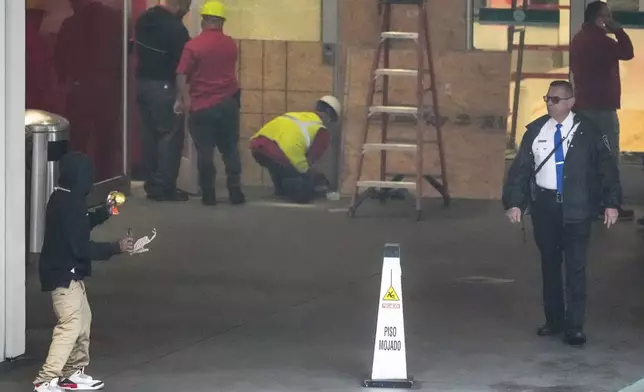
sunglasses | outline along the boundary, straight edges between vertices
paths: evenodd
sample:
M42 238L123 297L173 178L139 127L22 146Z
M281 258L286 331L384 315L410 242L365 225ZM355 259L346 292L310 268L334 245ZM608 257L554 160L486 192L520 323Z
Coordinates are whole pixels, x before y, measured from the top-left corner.
M557 104L563 100L568 100L574 97L561 98L563 97L553 96L547 96L547 95L543 97L544 102L552 101L551 102L556 105Z

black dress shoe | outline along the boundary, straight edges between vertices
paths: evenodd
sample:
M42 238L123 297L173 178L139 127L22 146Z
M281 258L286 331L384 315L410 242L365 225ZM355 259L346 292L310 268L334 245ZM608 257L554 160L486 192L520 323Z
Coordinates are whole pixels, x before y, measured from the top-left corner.
M542 336L550 336L559 334L563 332L563 328L559 326L555 326L547 324L544 325L540 327L539 327L537 331L537 335Z
M574 346L581 346L585 344L587 340L586 335L581 331L571 332L573 331L569 331L564 334L564 342L569 345Z

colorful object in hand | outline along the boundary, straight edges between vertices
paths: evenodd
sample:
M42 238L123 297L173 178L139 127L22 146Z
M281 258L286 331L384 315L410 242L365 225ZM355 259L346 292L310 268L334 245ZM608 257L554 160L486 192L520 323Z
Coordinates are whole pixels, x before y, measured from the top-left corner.
M115 191L111 191L107 197L107 205L112 215L118 215L119 213L118 207L125 203L126 199L125 195L121 192Z

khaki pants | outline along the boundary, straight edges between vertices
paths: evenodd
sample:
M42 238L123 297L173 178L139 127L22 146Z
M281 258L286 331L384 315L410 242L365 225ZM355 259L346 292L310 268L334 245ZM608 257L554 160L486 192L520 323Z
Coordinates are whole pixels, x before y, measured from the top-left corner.
M620 145L619 143L620 127L619 121L616 110L581 110L580 113L585 116L594 123L597 128L607 137L609 142L611 151L618 165L620 162Z
M34 383L48 382L57 377L62 378L70 376L78 369L89 365L90 328L92 315L86 294L85 285L82 281L72 281L69 288L57 288L51 293L54 312L58 321L53 331L52 340L47 358Z

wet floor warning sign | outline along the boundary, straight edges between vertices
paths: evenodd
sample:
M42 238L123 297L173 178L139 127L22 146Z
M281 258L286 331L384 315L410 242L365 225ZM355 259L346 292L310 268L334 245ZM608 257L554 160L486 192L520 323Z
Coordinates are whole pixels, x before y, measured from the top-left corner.
M413 387L413 381L407 376L405 337L402 292L402 276L400 258L400 247L396 244L385 244L380 293L378 306L378 315L375 336L374 352L371 379L363 382L364 387L391 388L409 388Z
M399 301L400 299L393 286L390 286L383 298L383 300L388 301Z

